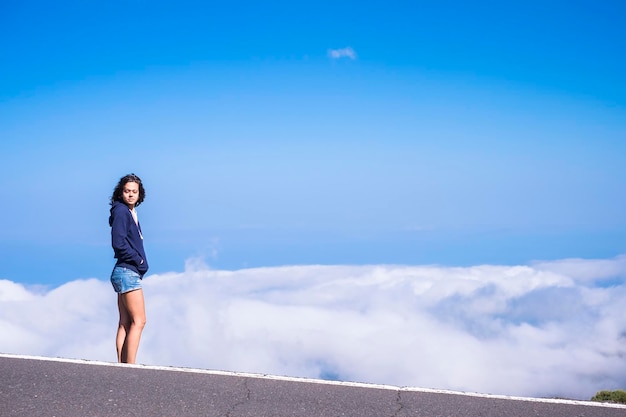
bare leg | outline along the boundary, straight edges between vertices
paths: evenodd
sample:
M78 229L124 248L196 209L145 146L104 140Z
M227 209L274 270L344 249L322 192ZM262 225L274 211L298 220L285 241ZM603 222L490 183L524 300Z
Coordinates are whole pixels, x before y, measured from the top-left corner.
M116 339L116 348L117 352L118 362L126 362L126 353L125 344L126 336L130 328L130 324L131 322L130 317L123 302L121 294L118 294L117 300L119 315L119 321Z
M116 342L118 351L118 361L126 363L135 363L139 344L142 332L146 322L145 308L144 303L143 291L138 289L119 295L118 303L120 314L120 323L118 329Z

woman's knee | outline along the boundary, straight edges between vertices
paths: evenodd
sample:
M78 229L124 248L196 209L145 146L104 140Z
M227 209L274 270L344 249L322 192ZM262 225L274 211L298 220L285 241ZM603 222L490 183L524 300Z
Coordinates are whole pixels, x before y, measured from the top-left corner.
M132 320L132 324L137 327L144 328L146 324L147 321L145 315L141 315L143 316L133 317Z

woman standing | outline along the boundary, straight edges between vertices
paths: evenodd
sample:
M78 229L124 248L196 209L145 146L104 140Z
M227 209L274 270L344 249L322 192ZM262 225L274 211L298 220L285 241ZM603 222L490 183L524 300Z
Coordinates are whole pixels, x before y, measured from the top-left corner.
M109 221L111 228L112 245L117 261L111 275L111 282L118 295L117 300L119 315L119 324L117 332L116 343L118 362L129 363L135 363L142 331L146 322L144 300L141 281L148 269L148 264L143 245L143 237L136 209L145 199L145 190L139 177L132 173L121 178L114 190L110 202L111 206Z

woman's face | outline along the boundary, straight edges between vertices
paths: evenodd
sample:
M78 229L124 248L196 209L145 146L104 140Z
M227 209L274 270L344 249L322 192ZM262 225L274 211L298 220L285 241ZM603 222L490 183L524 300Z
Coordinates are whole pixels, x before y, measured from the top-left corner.
M135 205L138 199L139 195L139 187L138 183L134 182L127 182L124 186L122 195L124 203L132 209Z

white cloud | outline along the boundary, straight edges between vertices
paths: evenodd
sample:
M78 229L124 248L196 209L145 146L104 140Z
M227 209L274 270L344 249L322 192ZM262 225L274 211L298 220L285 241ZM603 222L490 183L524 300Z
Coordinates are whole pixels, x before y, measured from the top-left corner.
M0 302L19 301L25 301L33 298L34 295L21 285L7 280L0 280Z
M329 49L328 52L328 56L333 59L348 58L354 60L357 58L356 52L355 52L353 48L349 47L344 47L346 48L334 49Z
M548 262L536 262L533 267L543 270L552 271L569 276L574 279L579 280L584 280L599 281L626 277L626 254L615 258L607 260L603 259L594 260L574 259L566 259L558 261Z
M185 272L149 276L144 282L148 320L139 353L141 363L309 377L332 377L344 380L501 394L588 399L600 389L626 388L626 312L622 306L626 295L626 267L623 257L605 260L568 260L525 266L480 266L461 268L433 266L293 266L226 271L212 270L199 262L189 261ZM115 361L114 340L117 316L114 293L108 282L93 280L71 282L44 294L8 281L0 281L0 352L29 354ZM594 281L612 278L612 287L596 286Z

